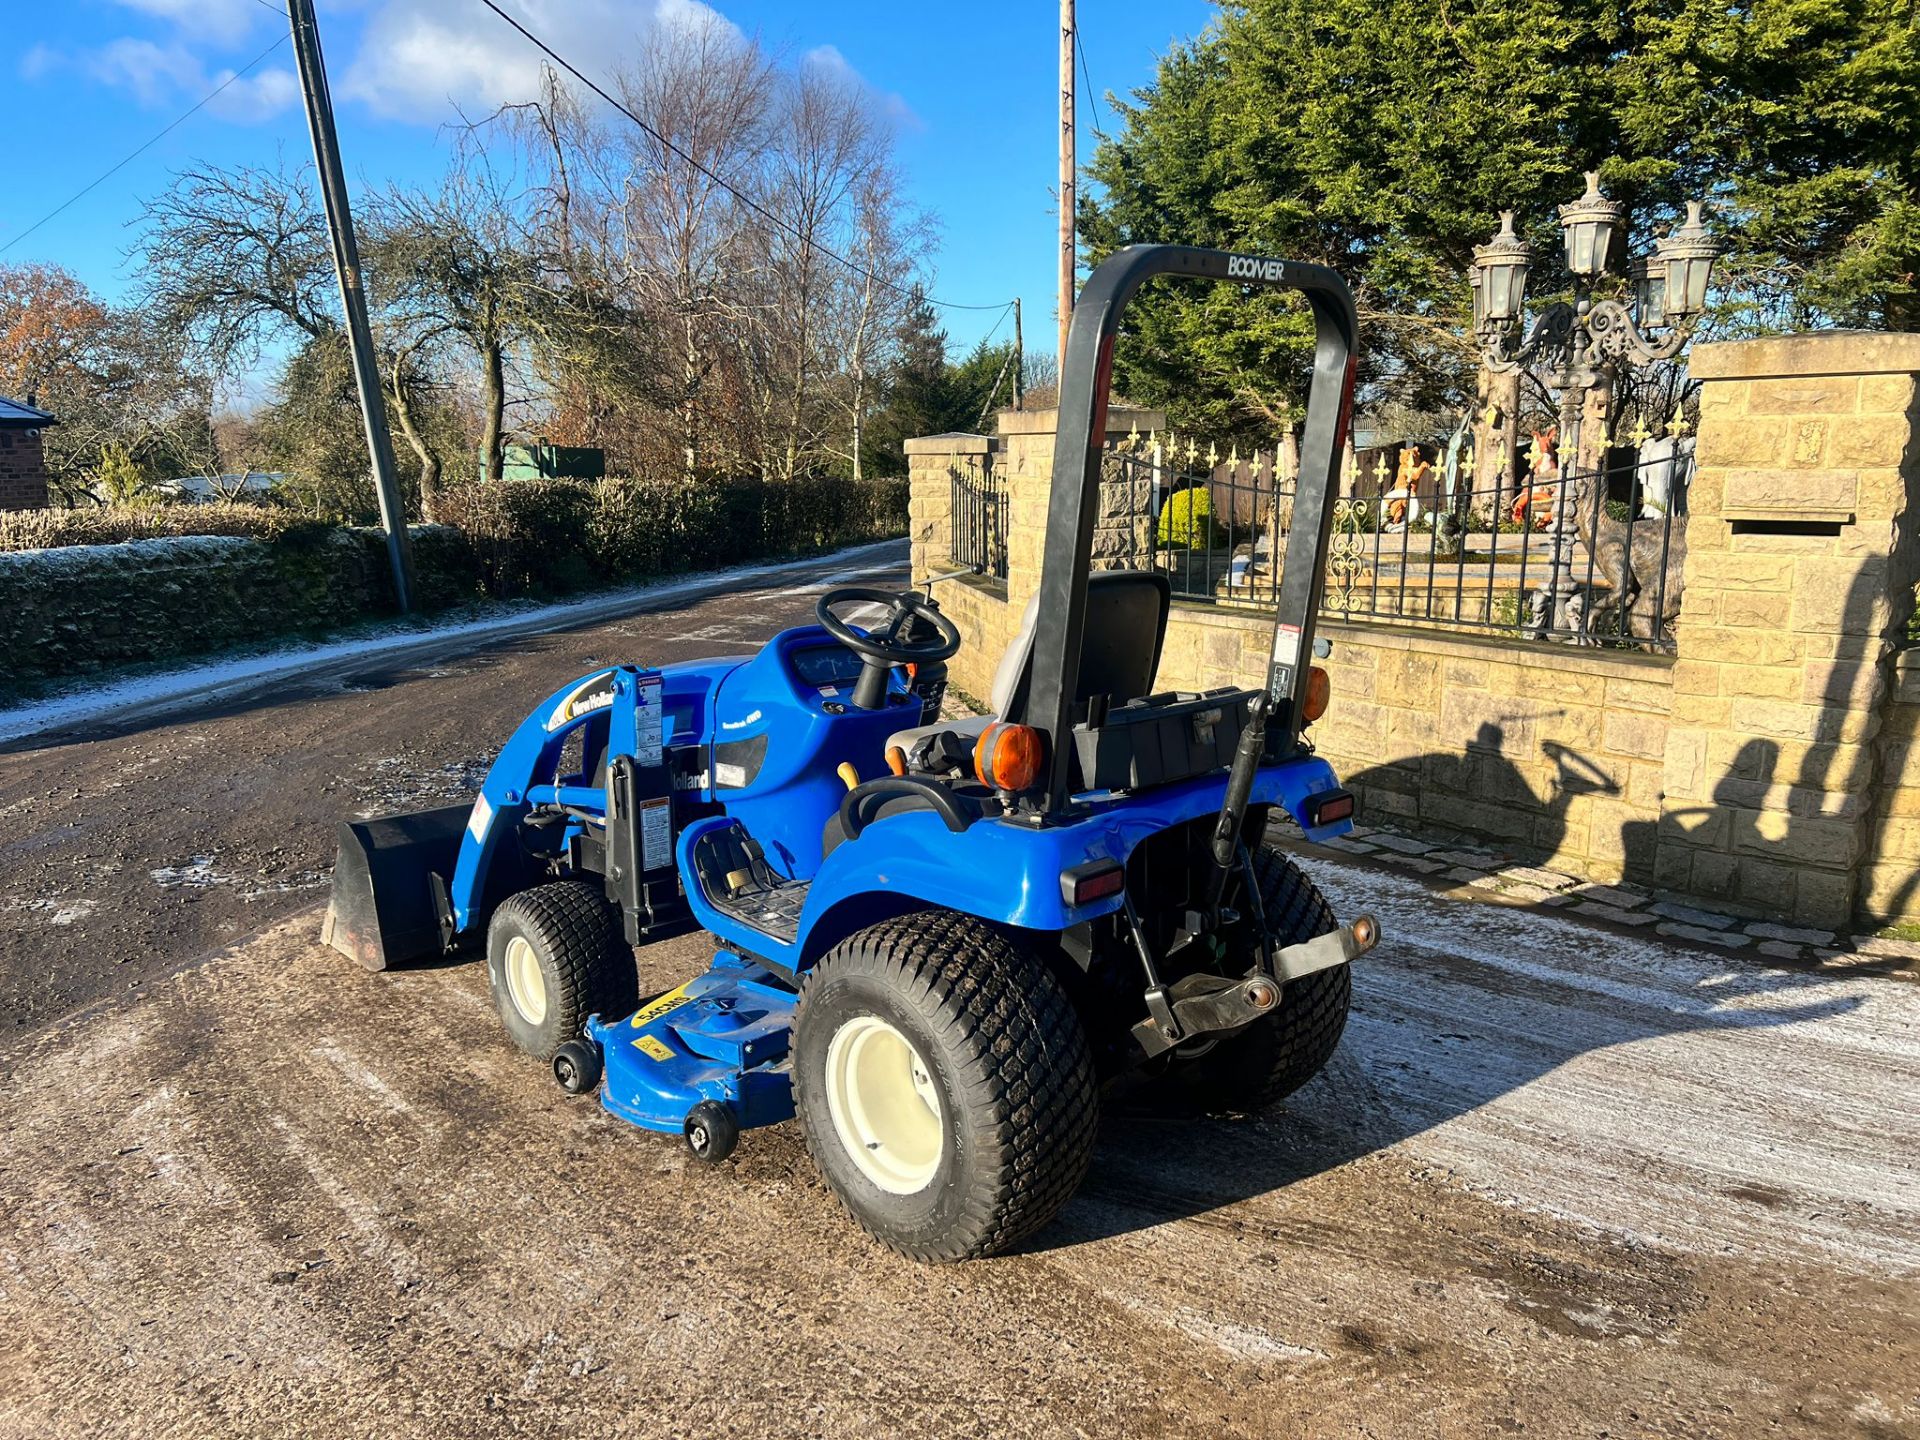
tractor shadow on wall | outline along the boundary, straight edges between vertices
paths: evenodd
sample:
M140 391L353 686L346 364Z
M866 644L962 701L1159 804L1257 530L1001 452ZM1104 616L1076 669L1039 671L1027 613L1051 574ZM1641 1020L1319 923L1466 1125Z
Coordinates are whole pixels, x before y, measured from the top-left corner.
M1694 1063L1703 1046L1664 1044L1680 1036L1735 1036L1842 1015L1859 1006L1859 995L1834 992L1851 974L1762 968L1639 934L1601 929L1549 910L1465 902L1435 893L1444 880L1381 871L1368 863L1331 859L1307 865L1343 918L1372 907L1384 924L1381 946L1355 966L1353 1008L1339 1049L1323 1073L1265 1117L1203 1117L1179 1106L1169 1087L1140 1082L1109 1095L1094 1164L1080 1197L1032 1244L1040 1250L1130 1233L1252 1201L1403 1144L1409 1163L1423 1159L1418 1137L1471 1118L1596 1051L1646 1046L1645 1065L1678 1073ZM1557 846L1575 796L1616 794L1620 786L1593 760L1550 742L1540 747L1556 769L1553 794L1542 800L1502 752L1500 727L1486 725L1466 755L1426 756L1413 772L1428 782L1495 785L1508 804L1526 803L1536 818L1529 845L1510 843L1504 848L1545 858ZM1489 1123L1505 1134L1535 1129L1534 1112L1555 1102L1528 1100ZM1222 1217L1216 1223L1238 1227L1245 1217ZM1651 846L1651 834L1621 839Z

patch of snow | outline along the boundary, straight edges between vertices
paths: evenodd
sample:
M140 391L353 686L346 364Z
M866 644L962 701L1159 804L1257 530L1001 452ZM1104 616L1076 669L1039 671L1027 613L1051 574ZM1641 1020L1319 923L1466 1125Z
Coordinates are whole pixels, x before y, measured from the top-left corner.
M331 869L302 871L289 878L263 882L254 888L242 892L241 899L246 902L283 894L325 887L331 878Z
M13 913L25 912L37 918L44 917L47 924L64 927L85 919L97 908L97 902L84 898L63 899L47 897L30 898L9 898L0 908Z
M217 885L236 883L238 876L215 869L215 856L195 856L178 865L168 865L152 868L149 873L153 881L162 888L205 888Z

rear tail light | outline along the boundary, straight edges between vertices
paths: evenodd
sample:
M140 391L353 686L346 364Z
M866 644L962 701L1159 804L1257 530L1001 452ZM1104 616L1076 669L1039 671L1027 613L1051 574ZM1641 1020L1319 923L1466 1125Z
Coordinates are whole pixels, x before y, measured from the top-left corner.
M1336 789L1310 796L1303 802L1302 809L1307 827L1314 828L1352 818L1355 813L1355 796L1342 789Z
M1060 883L1063 902L1071 906L1084 905L1119 894L1125 887L1124 867L1116 860L1103 860L1086 863L1061 872Z

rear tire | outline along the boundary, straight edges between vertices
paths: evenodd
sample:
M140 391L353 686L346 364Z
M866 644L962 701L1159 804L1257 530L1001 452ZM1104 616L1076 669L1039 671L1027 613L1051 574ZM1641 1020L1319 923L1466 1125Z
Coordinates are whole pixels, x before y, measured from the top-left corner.
M793 1070L799 1118L816 1164L856 1222L877 1240L914 1259L939 1263L1003 1252L1047 1224L1076 1192L1090 1161L1097 1123L1094 1072L1085 1035L1069 1000L1046 964L976 918L937 909L878 924L849 938L823 958L805 980L796 1012Z
M562 1045L581 1036L587 1016L597 1013L610 1018L633 1008L629 996L638 983L632 953L623 938L617 914L595 884L564 880L515 893L497 908L489 925L487 950L490 988L504 1028L517 1047L548 1064Z
M1348 1014L1351 991L1350 964L1341 964L1284 985L1279 1009L1192 1059L1175 1059L1169 1076L1193 1104L1209 1112L1257 1112L1278 1103L1320 1072L1337 1048ZM1337 929L1337 917L1317 888L1287 855L1264 844L1252 859L1264 913L1275 948L1314 938ZM1230 944L1226 965L1228 973L1241 974L1255 963L1256 951L1250 936Z

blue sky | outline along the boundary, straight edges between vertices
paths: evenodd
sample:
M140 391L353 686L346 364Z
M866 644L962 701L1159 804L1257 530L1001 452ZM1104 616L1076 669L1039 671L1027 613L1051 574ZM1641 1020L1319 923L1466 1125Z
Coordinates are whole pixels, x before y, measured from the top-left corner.
M803 6L766 0L717 0L724 17L790 58L830 46L901 115L899 153L914 199L944 222L934 290L946 299L982 303L1023 296L1031 349L1052 348L1057 7L1048 0L1004 0L968 5L826 0ZM9 47L15 72L0 88L0 132L9 136L1 247L284 35L286 23L271 0L66 0L57 6L11 0ZM519 37L475 0L320 0L320 17L349 175L355 189L428 178L439 170L452 94L478 113L529 84L538 62ZM129 280L125 256L140 198L164 187L172 171L195 159L228 165L310 155L286 44L282 44L207 107L62 214L0 253L0 261L57 261L107 296L119 296ZM1156 59L1175 40L1204 28L1215 11L1205 0L1078 0L1085 56L1095 92L1126 92L1150 79ZM696 6L700 0L515 0L510 7L590 74L620 56L660 8ZM995 316L951 311L945 317L957 351L977 338ZM1081 159L1112 114L1093 105L1081 83Z

